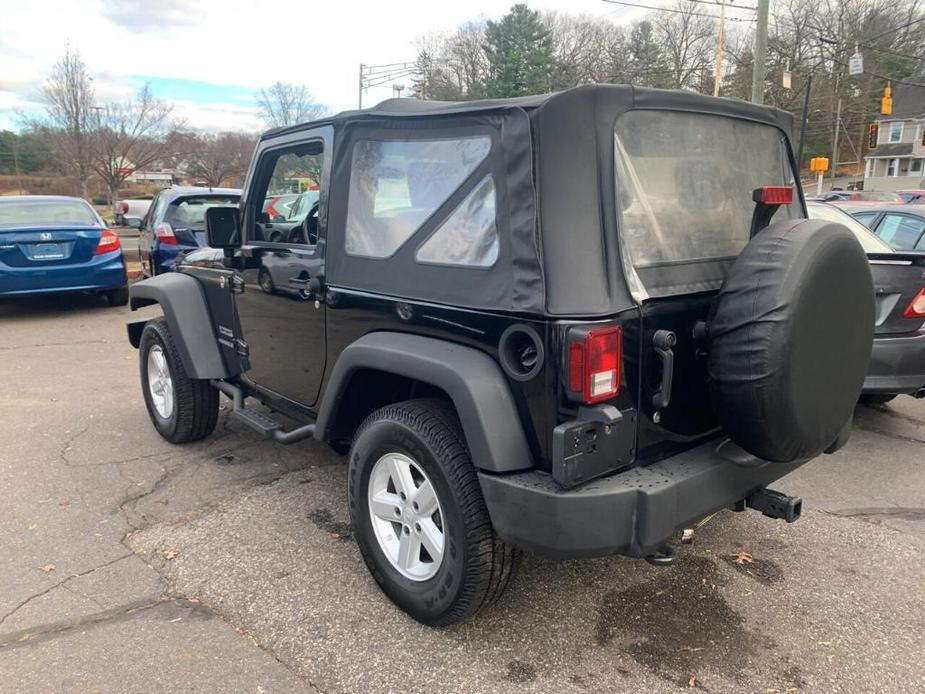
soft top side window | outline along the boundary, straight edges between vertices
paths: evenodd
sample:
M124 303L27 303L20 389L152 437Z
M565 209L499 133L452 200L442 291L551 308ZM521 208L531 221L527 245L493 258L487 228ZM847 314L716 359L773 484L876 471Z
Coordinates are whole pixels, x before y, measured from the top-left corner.
M405 140L360 140L355 144L352 157L345 236L346 254L374 258L387 258L395 253L469 177L487 156L491 147L490 136Z

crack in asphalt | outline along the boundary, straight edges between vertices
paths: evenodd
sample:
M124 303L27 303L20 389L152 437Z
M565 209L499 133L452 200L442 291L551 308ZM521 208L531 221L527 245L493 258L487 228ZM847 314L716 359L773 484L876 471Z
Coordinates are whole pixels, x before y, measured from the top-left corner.
M83 345L100 344L112 344L112 342L107 340L88 340L84 341L74 341L47 343L42 343L8 346L0 346L0 352L5 351L12 351L24 349L32 349L46 347L70 347Z
M877 428L878 427L867 426L861 423L855 423L855 427L862 430L889 438L915 443L925 443L925 439L921 439L916 437L906 435Z
M131 618L144 611L169 603L185 603L194 604L181 599L161 597L155 600L142 600L133 602L108 610L78 618L44 625L34 628L9 633L0 643L0 650L12 650L20 647L32 645L60 637L77 629L84 629Z
M112 565L129 557L134 556L133 552L123 555L79 573L71 575L43 590L31 595L20 602L5 614L0 617L0 626L21 609L35 600L49 593L74 579L89 575L98 570Z

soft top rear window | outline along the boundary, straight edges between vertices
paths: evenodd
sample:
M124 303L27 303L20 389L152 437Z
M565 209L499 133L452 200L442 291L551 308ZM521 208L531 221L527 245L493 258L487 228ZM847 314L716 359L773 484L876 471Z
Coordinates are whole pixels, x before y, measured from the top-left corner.
M616 185L620 213L619 231L630 288L637 299L718 289L731 264L749 240L754 188L794 184L784 133L769 125L723 116L664 110L633 110L618 118L615 128ZM782 207L773 221L798 215L796 206Z

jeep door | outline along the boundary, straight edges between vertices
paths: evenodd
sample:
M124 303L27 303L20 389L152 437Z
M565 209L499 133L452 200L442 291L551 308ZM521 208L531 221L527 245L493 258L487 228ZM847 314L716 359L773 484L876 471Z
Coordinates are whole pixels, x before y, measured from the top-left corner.
M278 137L259 145L242 206L245 245L238 252L235 301L240 327L239 344L245 381L271 396L279 396L303 408L311 408L316 401L325 367L325 309L322 297L314 294L313 287L323 274L324 263L322 242L327 203L332 127L327 126ZM264 211L265 201L278 195L301 194L308 191L318 192L301 199L316 198L305 213L293 217L278 214L272 218Z

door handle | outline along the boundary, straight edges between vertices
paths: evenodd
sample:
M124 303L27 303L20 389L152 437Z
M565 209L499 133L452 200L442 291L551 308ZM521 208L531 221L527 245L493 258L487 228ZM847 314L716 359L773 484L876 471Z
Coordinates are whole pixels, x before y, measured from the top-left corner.
M659 388L652 398L653 407L658 411L667 407L670 401L672 385L674 357L672 349L676 343L676 336L674 332L666 330L657 330L653 336L653 346L661 361L662 371Z

